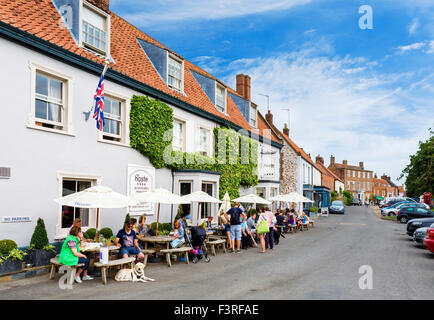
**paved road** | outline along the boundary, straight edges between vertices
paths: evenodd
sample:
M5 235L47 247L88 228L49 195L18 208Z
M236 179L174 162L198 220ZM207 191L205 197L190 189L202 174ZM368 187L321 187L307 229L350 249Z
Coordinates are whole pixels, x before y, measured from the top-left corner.
M145 273L158 281L151 283L118 283L111 279L105 287L99 280L75 285L73 290L60 290L56 281L50 281L46 275L35 278L0 284L0 299L186 299L190 300L217 299L373 299L434 299L434 256L425 249L415 247L410 239L405 233L405 225L379 219L366 207L348 207L345 216L333 215L321 218L314 229L287 235L273 251L261 254L255 249L250 249L240 254L219 254L208 264L202 261L195 265L191 264L177 263L170 269L164 263L150 264ZM373 290L363 290L359 289L359 268L363 265L370 265L373 271Z

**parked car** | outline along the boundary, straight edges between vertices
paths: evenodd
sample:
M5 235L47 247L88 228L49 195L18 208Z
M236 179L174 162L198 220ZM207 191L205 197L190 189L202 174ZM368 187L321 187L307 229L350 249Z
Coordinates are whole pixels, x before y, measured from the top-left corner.
M400 197L402 198L393 198L389 200L384 202L382 206L379 207L386 208L384 207L389 207L397 203L406 201L407 202L417 202L411 198L404 198Z
M352 201L352 205L356 205L360 206L362 205L362 201L361 200L357 198L353 198Z
M430 252L434 253L434 228L428 228L426 233L426 237L424 239L424 243L426 247L427 247Z
M397 220L398 221L402 223L406 223L411 220L419 218L429 218L434 217L434 212L425 208L411 207L406 207L402 208L398 211Z
M336 201L333 201L329 208L329 213L333 213L344 214L345 212L345 207L343 201L339 200L334 200Z
M428 227L432 224L434 223L434 217L432 218L428 218L414 219L408 222L407 225L407 233L409 236L413 236L415 231L420 228L424 227Z
M406 207L419 207L429 209L427 205L422 203L408 202L404 201L406 202L400 202L393 205L389 207L381 209L382 216L383 215L388 216L397 215L399 209Z
M434 228L434 223L433 223L428 227L422 227L415 230L413 236L413 240L415 244L420 246L421 244L423 247L424 243L424 238L426 237L427 231L430 228Z

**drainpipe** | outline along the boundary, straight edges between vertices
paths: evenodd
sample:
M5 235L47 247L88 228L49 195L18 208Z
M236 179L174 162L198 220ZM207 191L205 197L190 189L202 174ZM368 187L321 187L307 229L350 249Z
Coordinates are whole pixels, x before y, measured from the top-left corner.
M172 179L172 188L171 192L174 193L174 171L175 170L171 169ZM171 205L171 224L173 228L173 205Z

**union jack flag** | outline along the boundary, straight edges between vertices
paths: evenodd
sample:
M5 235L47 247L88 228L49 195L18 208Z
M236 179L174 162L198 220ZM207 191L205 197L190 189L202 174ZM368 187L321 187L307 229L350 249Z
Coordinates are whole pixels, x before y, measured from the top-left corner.
M96 121L97 130L102 131L105 124L104 115L104 72L101 76L98 86L98 87L94 96L95 104L95 110L93 116L93 117Z

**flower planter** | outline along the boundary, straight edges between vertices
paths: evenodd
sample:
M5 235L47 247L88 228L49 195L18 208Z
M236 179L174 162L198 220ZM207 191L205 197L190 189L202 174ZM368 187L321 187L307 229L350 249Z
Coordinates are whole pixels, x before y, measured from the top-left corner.
M49 251L41 249L34 249L30 250L27 250L27 254L25 257L26 263L29 264L33 265L35 267L50 265L50 259L56 256L56 253Z
M19 271L22 269L22 260L13 260L9 259L0 264L0 275L3 274L12 272Z

